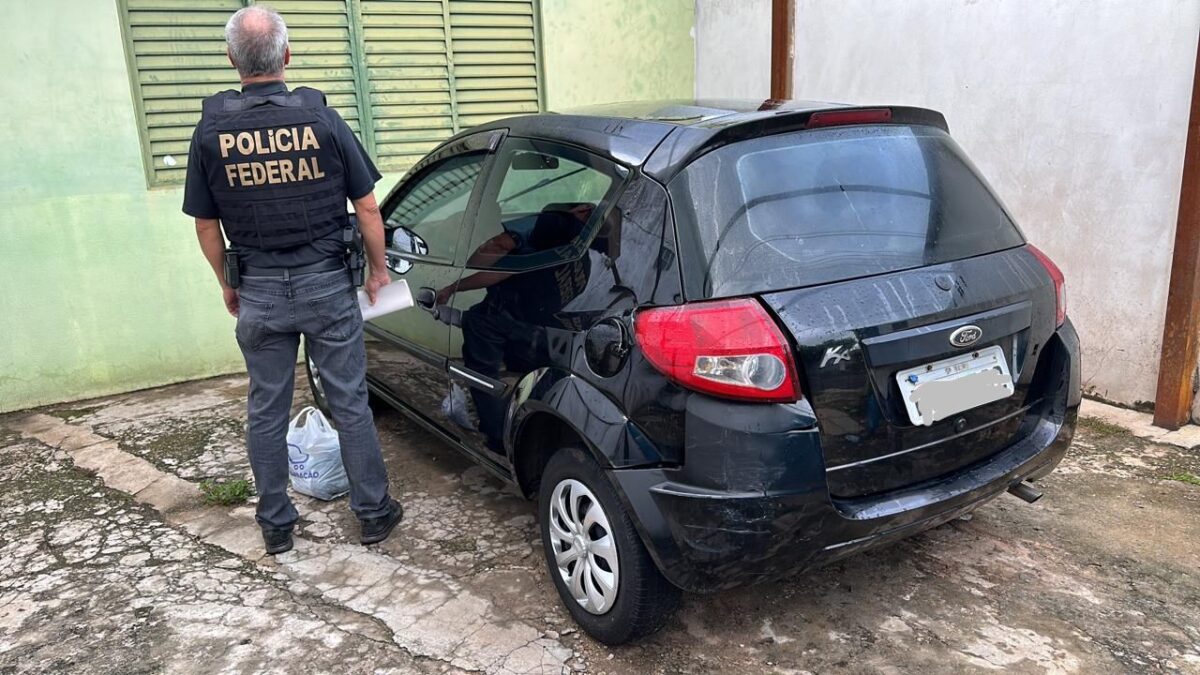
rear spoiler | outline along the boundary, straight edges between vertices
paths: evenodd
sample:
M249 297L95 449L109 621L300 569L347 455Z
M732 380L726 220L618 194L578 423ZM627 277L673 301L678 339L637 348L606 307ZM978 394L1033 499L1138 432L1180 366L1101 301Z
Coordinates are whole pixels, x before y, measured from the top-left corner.
M713 120L712 126L698 125L677 127L653 152L643 167L644 173L665 184L683 168L703 155L723 146L749 139L816 128L862 124L880 124L930 126L949 132L945 117L940 113L929 109L903 106L854 106L848 107L802 110L781 110L776 114L764 117L755 116L740 122L737 115Z

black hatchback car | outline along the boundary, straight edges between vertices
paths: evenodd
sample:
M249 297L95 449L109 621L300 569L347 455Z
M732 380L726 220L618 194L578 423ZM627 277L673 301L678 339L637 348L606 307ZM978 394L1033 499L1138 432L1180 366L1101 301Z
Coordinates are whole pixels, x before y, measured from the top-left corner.
M769 101L638 104L507 119L472 128L443 143L417 164L384 201L389 268L413 290L420 307L372 320L366 327L371 391L536 500L549 575L576 622L602 642L619 643L650 632L666 621L683 591L703 592L770 580L935 527L1009 490L1031 501L1040 494L1027 483L1052 471L1071 442L1080 396L1078 341L1065 312L1064 277L1054 263L1025 239L1000 201L948 134L943 115L925 109ZM319 401L321 375L309 374Z

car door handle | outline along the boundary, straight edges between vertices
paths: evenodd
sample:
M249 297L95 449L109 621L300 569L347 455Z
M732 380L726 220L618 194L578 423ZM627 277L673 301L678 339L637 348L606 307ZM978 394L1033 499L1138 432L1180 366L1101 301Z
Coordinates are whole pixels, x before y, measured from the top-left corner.
M421 307L427 310L432 310L436 301L436 291L430 287L422 287L419 288L415 297L416 303Z

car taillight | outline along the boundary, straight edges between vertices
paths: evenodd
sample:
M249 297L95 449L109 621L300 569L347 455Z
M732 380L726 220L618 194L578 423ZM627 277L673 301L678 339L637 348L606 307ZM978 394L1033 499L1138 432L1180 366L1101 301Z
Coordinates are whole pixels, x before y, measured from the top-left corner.
M1044 267L1052 279L1055 291L1056 303L1056 326L1062 326L1066 317L1066 301L1065 278L1059 267L1041 250L1031 244L1026 247Z
M749 299L733 299L643 310L635 317L635 335L644 355L656 369L678 384L702 392L728 398L765 402L788 402L798 400L801 394L791 349L785 337L764 308L756 301Z
M860 124L880 124L889 123L892 118L892 109L877 109L840 110L817 112L811 115L806 124L806 128L816 128L834 126Z

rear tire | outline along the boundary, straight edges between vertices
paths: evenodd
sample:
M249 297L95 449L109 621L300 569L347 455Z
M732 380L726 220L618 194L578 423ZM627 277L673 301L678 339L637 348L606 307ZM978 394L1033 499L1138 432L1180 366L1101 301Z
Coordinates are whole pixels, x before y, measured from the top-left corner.
M679 604L681 591L662 576L648 553L616 491L595 460L583 448L567 447L555 453L546 465L539 487L539 519L544 552L550 576L564 604L578 625L594 638L606 644L617 645L655 632L669 619Z

